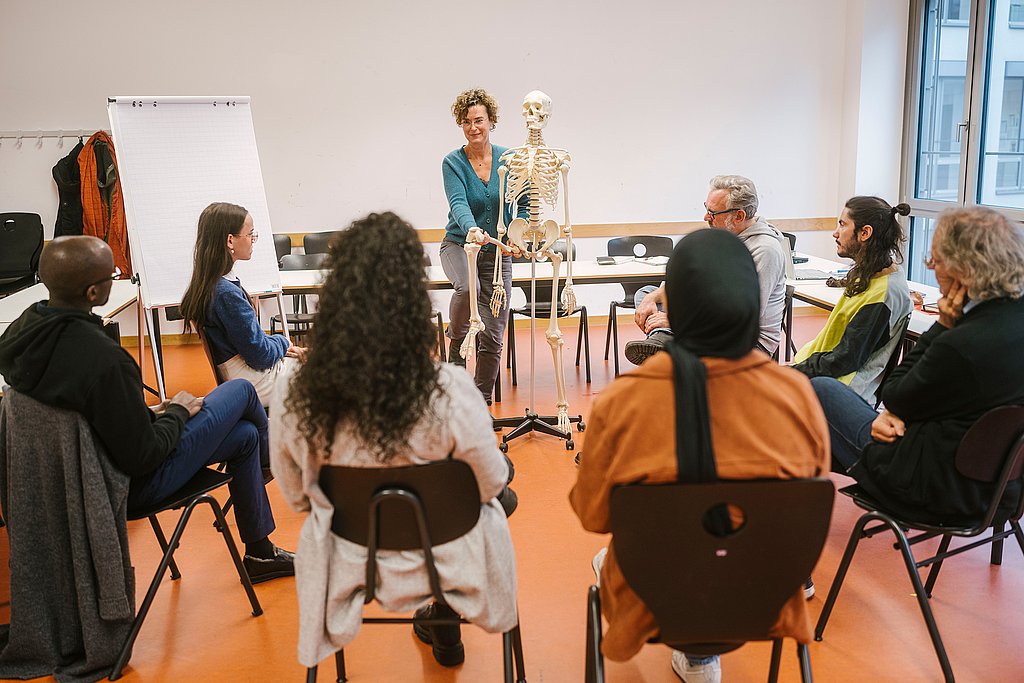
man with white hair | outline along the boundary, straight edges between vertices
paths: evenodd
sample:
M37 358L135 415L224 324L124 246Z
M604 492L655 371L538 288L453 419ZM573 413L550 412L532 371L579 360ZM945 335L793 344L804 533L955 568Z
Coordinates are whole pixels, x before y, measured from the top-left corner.
M779 233L757 215L758 199L756 189L752 181L740 175L719 175L712 178L706 201L704 219L710 227L727 230L738 236L753 256L758 276L760 293L760 317L757 347L769 355L774 354L780 343L785 304L785 265L787 256L782 250ZM662 350L672 335L664 305L664 285L658 288L646 287L637 292L635 322L647 335L646 339L627 343L625 347L625 357L638 366L650 356ZM693 292L694 296L714 296L714 292Z

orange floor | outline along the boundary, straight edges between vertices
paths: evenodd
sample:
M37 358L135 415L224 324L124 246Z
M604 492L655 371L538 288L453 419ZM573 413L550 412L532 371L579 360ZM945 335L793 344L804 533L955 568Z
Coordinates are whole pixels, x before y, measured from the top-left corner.
M254 619L223 545L203 511L187 532L176 558L184 576L177 582L166 581L143 628L123 681L301 681L305 674L296 661L297 612L293 579L277 580L256 588L266 614ZM594 579L589 560L606 539L582 531L566 500L575 476L575 465L559 440L535 435L513 442L509 455L515 460L520 507L510 521L517 554L522 629L528 678L533 683L580 681L583 676L585 592ZM884 538L865 542L852 567L823 642L810 647L814 672L818 681L936 681L942 678L900 558ZM1018 600L1024 593L1024 560L1018 547L1010 544L1001 567L990 567L983 549L946 562L932 603L958 681L1024 681L1024 650L1013 645L1024 633L1024 619ZM440 668L407 627L370 625L346 651L350 682L501 681L501 638L465 626L466 663L453 671ZM812 614L818 613L857 513L847 499L838 497L829 540L814 576L819 591L812 603ZM214 383L201 349L191 346L167 348L168 391L208 392ZM678 682L669 665L669 650L650 645L629 663L606 662L609 681ZM587 415L591 401L612 379L611 365L601 360L605 327L592 328L593 384L585 385L582 371L567 371L572 409ZM731 682L766 680L769 646L753 643L723 657L724 680ZM130 525L133 558L142 594L158 560L158 546L146 522ZM269 486L278 526L273 540L286 547L294 547L303 518L289 510L273 485ZM495 406L497 415L518 415L528 399L528 362L523 358L518 389L512 389L506 376L503 403ZM537 394L540 406L553 404L554 394L547 365L540 361ZM797 340L813 336L825 318L797 317ZM787 643L781 681L800 680L791 643ZM319 681L333 680L333 661L321 664ZM620 343L637 336L623 320ZM529 347L527 330L517 334L519 351ZM567 330L567 349L575 350L575 330ZM172 526L177 517L168 514L164 526ZM586 449L584 433L576 448Z

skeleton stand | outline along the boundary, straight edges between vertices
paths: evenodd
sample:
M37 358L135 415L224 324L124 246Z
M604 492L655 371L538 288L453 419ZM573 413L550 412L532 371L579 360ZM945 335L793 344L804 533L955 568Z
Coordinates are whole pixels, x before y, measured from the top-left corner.
M574 443L571 430L564 432L556 426L559 419L557 415L538 415L532 408L535 404L535 369L536 295L536 258L530 258L531 265L530 366L530 401L524 417L508 418L493 418L493 425L495 429L513 428L511 432L503 435L499 448L504 454L509 450L508 442L534 431L553 436L566 440L565 446L566 450L574 450ZM578 431L582 432L586 428L581 414L568 417L570 424L576 423ZM557 314L558 301L554 300L551 304ZM559 372L561 368L555 368L555 372ZM553 293L557 295L557 286ZM514 335L514 328L510 331Z

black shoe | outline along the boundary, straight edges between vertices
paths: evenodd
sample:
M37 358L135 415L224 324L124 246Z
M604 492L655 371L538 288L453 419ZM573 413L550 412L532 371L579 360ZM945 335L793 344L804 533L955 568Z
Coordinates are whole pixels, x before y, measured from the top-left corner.
M274 546L274 558L260 558L249 555L243 556L243 565L250 579L251 583L256 584L282 577L293 576L295 572L294 565L294 553L282 549Z
M448 362L459 366L465 368L467 364L465 358L462 357L460 351L462 342L460 341L451 340L449 345L448 356Z
M271 468L268 466L262 468L262 474L264 486L274 480L274 477Z
M508 519L518 507L518 497L515 491L510 487L506 485L497 497L498 501L502 507Z
M810 600L815 594L815 587L813 582L810 576L806 581L803 587L803 594L805 599Z
M413 625L414 634L423 642L432 646L433 656L438 663L446 667L453 667L462 664L466 658L463 644L461 640L461 628L459 624L445 625L424 625L415 621ZM450 618L456 619L460 616L449 607L435 602L421 608L415 612L414 619Z
M640 365L648 358L656 353L663 351L668 343L672 341L673 337L670 333L662 331L655 331L644 340L628 342L624 348L624 352L626 359L635 365Z

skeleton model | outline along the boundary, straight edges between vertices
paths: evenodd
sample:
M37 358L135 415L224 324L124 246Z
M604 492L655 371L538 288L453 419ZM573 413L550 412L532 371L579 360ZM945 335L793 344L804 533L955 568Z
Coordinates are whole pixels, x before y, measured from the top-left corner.
M527 144L507 150L500 158L498 172L503 210L499 212L498 239L491 237L478 228L470 229L465 247L469 263L470 300L472 304L469 330L461 348L462 357L468 357L475 348L475 335L484 328L477 307L476 276L476 258L482 245L492 243L517 255L523 254L534 261L548 257L553 265L552 294L557 296L562 256L551 248L561 235L566 239L568 259L566 285L562 291L561 302L565 310L572 310L577 306L572 283L572 238L568 201L568 174L571 158L566 150L545 146L541 132L551 115L551 100L544 92L532 91L524 99L522 112L528 128ZM564 439L570 432L570 422L580 419L569 417L562 357L563 339L557 323L558 306L553 300L546 338L552 353L557 385L557 427ZM494 265L493 290L490 307L496 317L506 305L508 295L502 284L501 259L497 258ZM558 197L559 175L563 186L564 227L560 229L555 219L541 220L542 204L555 208ZM517 217L506 227L504 223L504 206L515 208L523 205L529 206L529 219ZM520 435L518 427L508 438ZM567 448L573 448L571 438L567 441ZM502 242L507 233L508 247ZM531 405L533 400L531 379Z

